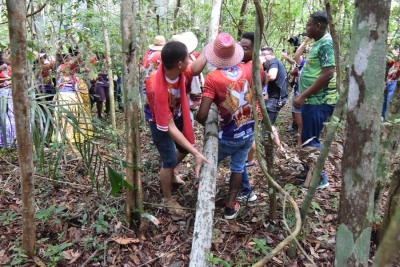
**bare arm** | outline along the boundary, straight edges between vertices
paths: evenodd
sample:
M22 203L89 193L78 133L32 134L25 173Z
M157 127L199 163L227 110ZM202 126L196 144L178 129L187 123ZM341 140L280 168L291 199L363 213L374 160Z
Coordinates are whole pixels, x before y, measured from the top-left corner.
M285 60L290 64L293 65L295 62L295 60L289 58L288 54L286 53L288 52L282 52L281 54L281 58Z
M212 103L213 103L213 99L207 97L203 97L198 111L196 116L196 120L201 124L204 125L208 116L209 111Z
M193 145L189 142L183 134L176 126L173 119L171 118L170 117L168 124L168 133L173 140L194 156L195 160L195 175L198 179L201 166L205 163L210 163Z
M268 72L266 76L268 79L266 80L270 81L274 81L276 79L278 71L278 68L271 68Z
M296 51L294 55L294 61L298 64L300 65L302 61L302 55L306 46L306 45L310 40L309 36L308 38L307 36L304 41L301 44Z
M326 67L322 68L321 73L317 80L308 88L302 93L298 95L293 104L295 108L297 108L301 107L304 103L305 99L310 96L315 94L325 87L333 77L334 75L335 70L335 66L330 66L332 67Z
M194 76L196 76L200 74L204 68L206 63L206 59L203 53L203 51L196 60L192 63L191 63L190 67Z

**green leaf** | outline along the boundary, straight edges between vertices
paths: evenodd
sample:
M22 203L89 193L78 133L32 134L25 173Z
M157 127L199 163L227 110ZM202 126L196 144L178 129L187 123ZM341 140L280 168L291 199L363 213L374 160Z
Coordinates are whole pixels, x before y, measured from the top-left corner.
M354 241L352 232L351 232L345 224L340 224L337 231L336 240L336 246L335 250L336 258L336 266L346 266L346 262L348 258L352 255L354 246Z
M112 191L111 192L113 196L119 196L119 194L120 190L124 187L132 190L133 188L133 186L128 183L121 174L114 170L112 167L108 166L108 174L112 189Z

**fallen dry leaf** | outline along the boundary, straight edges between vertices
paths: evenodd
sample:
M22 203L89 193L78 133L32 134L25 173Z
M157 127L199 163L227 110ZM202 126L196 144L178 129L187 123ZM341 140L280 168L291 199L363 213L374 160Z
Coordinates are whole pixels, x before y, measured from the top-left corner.
M119 244L124 245L126 245L132 243L138 243L141 241L137 238L125 238L119 237L117 238L113 238L112 240Z
M130 254L129 257L136 265L140 265L141 263L141 261L138 256L134 254Z
M33 257L33 258L36 265L38 265L40 267L46 267L46 265L41 259L36 256Z

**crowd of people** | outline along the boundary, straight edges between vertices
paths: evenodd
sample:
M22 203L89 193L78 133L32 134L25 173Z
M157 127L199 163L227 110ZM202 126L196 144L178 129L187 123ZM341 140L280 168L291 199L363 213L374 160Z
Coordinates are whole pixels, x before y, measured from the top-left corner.
M203 48L201 53L195 51L199 42L192 31L174 35L168 43L163 36L156 36L144 55L141 67L144 71L143 91L145 116L152 138L161 158L160 180L164 201L171 213L181 215L185 212L172 194L172 185L186 183L180 174L180 163L189 153L194 156L195 175L198 179L201 166L210 163L194 145L195 140L193 128L195 120L204 126L212 103L217 104L219 117L218 148L218 164L226 158L230 158L229 192L224 211L224 218L232 219L237 216L241 201L257 201L257 196L250 183L247 168L254 166L254 152L256 147L254 135L255 122L252 111L252 64L254 45L254 32L245 32L240 40L236 40L228 33L221 33ZM328 18L324 12L314 12L307 21L304 41L297 45L292 59L284 50L281 54L282 61L277 58L273 48L264 47L260 50L261 60L259 69L263 87L263 96L273 130L273 137L277 156L284 151L275 125L281 110L289 100L289 78L283 60L291 65L290 73L294 95L292 103L293 124L291 128L296 131L296 148L305 151L315 151L321 148L320 137L324 124L331 116L338 98L336 83L334 50L331 36L328 32ZM45 101L57 103L56 108L61 106L74 114L84 114L83 130L90 132L91 110L96 102L98 119L104 120L110 112L109 85L113 81L118 94L121 90L120 77L110 79L106 73L107 63L105 57L96 51L86 61L79 50L70 47L68 54L57 54L54 59L44 51L36 54L37 60L35 67L37 87ZM0 64L0 103L1 121L0 148L15 145L15 127L11 94L11 68L7 55L3 53ZM397 60L392 58L388 72L382 116L385 118L400 74L397 49ZM66 132L67 138L80 143L84 138L68 126L65 117L54 118ZM328 177L323 170L318 188L329 187ZM204 76L202 72L207 62L216 69ZM312 164L308 166L310 174L313 170Z
M160 178L165 202L169 205L170 213L183 213L180 205L171 195L171 184L185 182L177 178L179 171L179 164L188 153L193 154L195 163L195 174L198 178L200 166L208 161L199 151L194 148L193 123L190 119L190 112L194 113L194 117L199 123L204 125L213 102L218 107L219 123L218 164L226 158L230 157L229 194L225 205L224 216L227 220L235 218L240 207L240 201L254 201L258 198L250 184L246 168L253 166L254 142L254 119L252 111L252 59L254 39L254 32L243 33L238 43L229 33L220 33L213 42L207 44L195 60L191 56L197 43L194 36L172 40L156 51L151 51L146 54L153 57L157 54L157 64L151 65L153 74L148 77L145 83L147 118L153 140L161 157L162 163ZM297 77L295 84L295 97L293 101L293 112L302 116L295 115L296 123L300 127L298 143L298 147L304 149L308 147L320 148L319 140L324 123L331 115L338 97L335 79L335 64L332 38L327 31L328 21L326 14L322 12L315 12L310 17L306 26L306 39L296 51L294 60L289 59L287 55L285 59L294 64L292 74ZM273 49L269 47L261 48L261 53L264 64L260 65L260 73L264 87L263 94L270 121L274 125L282 108L288 100L288 92L287 73L283 63L276 57ZM202 89L199 109L188 104L199 94L198 87L195 93L191 92L193 78L200 74L207 62L216 68L206 76ZM311 38L315 41L306 58L303 54L305 47ZM282 149L277 131L274 126L274 138L277 151ZM319 188L323 188L329 185L326 175L323 171ZM155 41L165 38L158 36ZM144 62L152 60L144 57Z
M92 135L92 119L91 112L95 102L97 107L97 117L101 120L106 120L110 112L109 85L110 81L106 72L107 68L105 56L95 51L85 60L81 52L76 48L70 47L67 53L63 53L59 50L54 57L50 55L43 49L39 52L33 52L34 58L33 70L34 74L34 84L36 100L46 106L52 106L51 113L54 117L54 133L52 138L58 140L67 139L68 142L77 143ZM15 123L11 90L11 65L7 53L3 52L0 64L0 123L0 148L14 147L16 143ZM121 77L115 76L111 80L114 84L115 93L119 109L123 110L121 98ZM71 121L72 116L77 119L75 125ZM105 109L103 104L105 101Z

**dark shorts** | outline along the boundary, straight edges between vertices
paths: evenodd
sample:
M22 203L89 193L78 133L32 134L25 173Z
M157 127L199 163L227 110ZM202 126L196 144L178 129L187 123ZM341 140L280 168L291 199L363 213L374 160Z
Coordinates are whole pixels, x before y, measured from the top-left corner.
M95 92L97 96L97 101L102 101L109 100L109 86L104 84L98 83L96 83L95 86Z
M148 122L151 133L153 141L161 157L162 163L162 168L174 168L178 163L176 153L176 149L183 154L188 154L188 151L187 151L173 140L169 135L167 131L160 131L157 127L155 122ZM174 122L178 129L182 131L182 120L181 118Z
M279 99L275 98L269 98L269 99L265 101L266 108L268 112L269 118L272 125L274 125L279 113L280 109L285 105L287 101L287 97Z
M329 118L332 114L335 106L326 104L318 105L304 104L302 111L302 118L303 122L302 135L301 134L303 146L311 146L320 147L321 145L319 140L324 124ZM308 143L304 145L305 141L309 141Z

